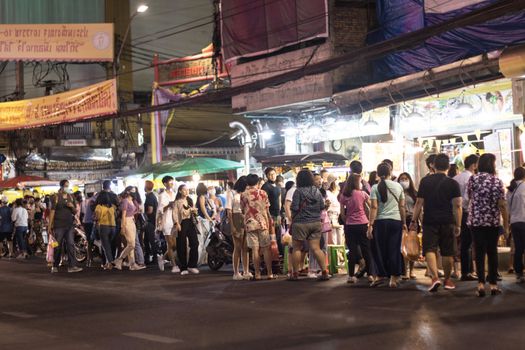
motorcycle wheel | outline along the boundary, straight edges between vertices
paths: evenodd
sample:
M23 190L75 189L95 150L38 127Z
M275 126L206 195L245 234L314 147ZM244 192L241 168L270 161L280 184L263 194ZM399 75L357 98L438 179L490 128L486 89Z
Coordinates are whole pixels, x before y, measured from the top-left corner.
M75 251L74 255L77 262L80 263L84 262L87 258L87 241L82 237L76 237L75 240Z
M208 255L207 259L207 263L209 267L212 271L218 271L224 264L224 262L220 259L219 258Z

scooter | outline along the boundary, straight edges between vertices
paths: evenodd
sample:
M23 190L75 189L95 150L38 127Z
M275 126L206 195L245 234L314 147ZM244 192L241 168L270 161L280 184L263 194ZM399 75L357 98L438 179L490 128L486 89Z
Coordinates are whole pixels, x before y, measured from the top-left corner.
M233 239L231 234L227 234L221 231L221 227L220 223L217 223L208 235L205 242L206 246L207 258L207 263L210 269L214 271L218 271L224 264L232 264L233 248Z

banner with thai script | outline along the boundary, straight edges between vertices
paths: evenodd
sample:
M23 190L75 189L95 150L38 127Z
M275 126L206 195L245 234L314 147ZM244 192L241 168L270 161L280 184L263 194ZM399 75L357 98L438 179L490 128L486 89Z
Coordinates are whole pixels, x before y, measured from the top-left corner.
M0 61L40 61L44 60L57 61L113 61L114 55L114 31L112 23L97 23L95 24L16 24L0 25Z
M79 121L95 117L117 113L117 103L116 80L112 79L94 85L57 94L38 98L10 102L0 103L0 131L35 127Z

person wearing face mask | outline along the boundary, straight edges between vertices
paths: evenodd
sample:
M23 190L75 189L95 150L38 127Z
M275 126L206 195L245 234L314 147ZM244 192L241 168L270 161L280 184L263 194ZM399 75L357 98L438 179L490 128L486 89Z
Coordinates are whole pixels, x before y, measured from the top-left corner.
M54 250L54 262L51 270L52 274L58 272L58 268L61 258L61 253L63 241L65 238L67 246L68 260L69 265L68 272L72 273L82 271L82 268L76 266L74 239L74 222L77 209L77 204L70 188L68 180L60 180L60 189L56 195L51 199L51 207L48 231L48 234L54 238L58 245Z
M419 232L419 218L413 219L414 206L417 200L417 191L415 187L414 183L409 173L404 172L398 176L398 183L402 186L405 196L405 200L406 224L408 228L413 220L414 221L418 223L417 228ZM405 274L403 277L404 280L413 279L417 279L413 271L414 269L414 261L410 261L407 259L404 260L405 266Z

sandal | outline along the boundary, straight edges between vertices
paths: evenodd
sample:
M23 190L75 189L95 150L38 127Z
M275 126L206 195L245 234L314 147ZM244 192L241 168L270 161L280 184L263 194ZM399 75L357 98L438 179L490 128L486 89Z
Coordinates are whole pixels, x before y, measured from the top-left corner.
M370 283L370 286L371 288L376 287L382 284L383 284L384 280L382 279L377 279L379 280L375 280Z
M484 288L482 289L477 289L476 296L479 297L485 297L486 293Z
M268 280L273 280L277 278L272 274L272 275L267 276L266 280L267 279Z
M491 296L494 296L502 294L502 290L497 287L492 289L491 290Z
M259 276L254 276L250 278L250 281L260 281L261 279L261 277Z
M290 274L289 273L287 280L288 281L298 281L299 279L298 280L298 275L294 273Z

